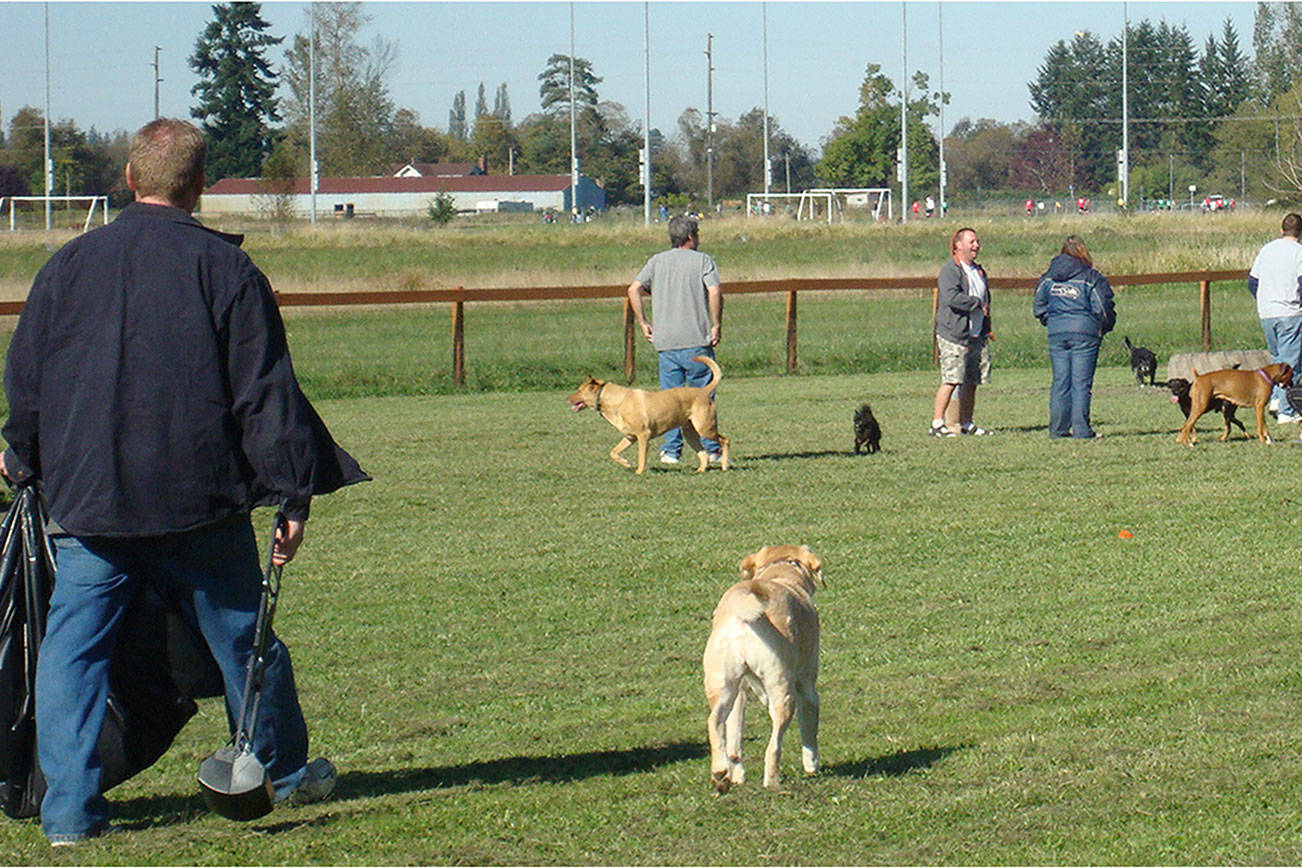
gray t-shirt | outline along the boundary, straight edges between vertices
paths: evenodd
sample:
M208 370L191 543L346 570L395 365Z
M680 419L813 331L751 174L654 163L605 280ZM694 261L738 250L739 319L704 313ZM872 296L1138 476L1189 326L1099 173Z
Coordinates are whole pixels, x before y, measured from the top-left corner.
M635 278L637 282L650 289L653 308L653 346L659 351L710 346L711 323L706 287L721 285L715 261L708 254L686 248L675 248L653 255Z

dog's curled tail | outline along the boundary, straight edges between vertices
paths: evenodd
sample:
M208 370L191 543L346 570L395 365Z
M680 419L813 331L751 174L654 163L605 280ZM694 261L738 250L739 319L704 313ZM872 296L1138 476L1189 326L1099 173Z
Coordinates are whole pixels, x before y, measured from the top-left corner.
M736 612L737 616L747 623L756 621L763 617L768 605L768 591L763 583L751 581L746 585L742 599L738 601Z
M698 356L693 358L693 361L699 362L705 364L712 372L713 377L711 381L703 387L708 391L713 391L721 380L722 376L722 372L720 367L714 359L706 356Z

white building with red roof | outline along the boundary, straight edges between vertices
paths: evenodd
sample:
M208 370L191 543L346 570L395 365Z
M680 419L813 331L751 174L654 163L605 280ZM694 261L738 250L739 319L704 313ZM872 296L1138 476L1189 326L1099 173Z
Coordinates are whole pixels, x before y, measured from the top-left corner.
M416 174L417 167L409 164L392 177L322 177L316 195L317 216L359 217L364 216L393 217L425 216L439 193L450 195L458 212L554 210L565 214L571 210L571 176L560 174L487 175ZM197 211L204 216L267 216L288 211L306 218L313 208L307 178L287 180L227 178L205 189ZM605 191L586 176L580 175L576 195L578 211L606 208Z

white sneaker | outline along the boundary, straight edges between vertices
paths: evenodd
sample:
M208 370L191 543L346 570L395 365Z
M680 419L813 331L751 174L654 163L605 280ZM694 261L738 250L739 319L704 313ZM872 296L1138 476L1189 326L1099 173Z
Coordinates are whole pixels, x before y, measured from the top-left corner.
M285 799L289 804L299 806L324 801L333 793L337 782L337 772L333 764L326 758L317 758L307 764L302 781L298 785Z
M708 453L708 464L720 464L722 460L722 456L721 453Z
M1302 421L1302 416L1289 412L1280 412L1277 417L1277 422L1283 424L1296 424Z
M1279 413L1279 400L1277 397L1273 397L1269 400L1267 408L1269 412L1275 413Z
M659 458L660 464L673 465L678 464L680 460L679 457L663 452L661 452Z

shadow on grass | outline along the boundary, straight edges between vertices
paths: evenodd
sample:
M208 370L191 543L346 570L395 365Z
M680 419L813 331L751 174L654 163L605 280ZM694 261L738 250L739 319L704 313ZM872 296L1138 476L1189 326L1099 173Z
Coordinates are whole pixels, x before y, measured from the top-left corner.
M621 775L650 771L662 766L708 756L708 747L699 743L677 743L661 746L609 751L600 751L558 756L520 756L441 767L402 769L374 772L358 772L341 775L335 797L341 799L456 787L474 784L524 783L536 781L569 782L605 775Z
M571 782L599 776L634 774L689 760L697 760L708 756L708 747L700 743L676 743L659 746L555 756L520 756L441 767L403 768L369 772L348 772L341 774L333 797L335 801L472 785L541 782ZM196 794L188 797L146 797L114 802L114 827L132 830L170 826L197 820L207 813L203 800ZM318 817L303 820L293 819L257 828L261 831L277 831L325 822Z
M922 748L894 753L886 756L832 765L825 767L828 773L859 779L872 776L889 777L899 777L914 771L925 770L930 768L953 753L970 748L971 744L959 746Z

